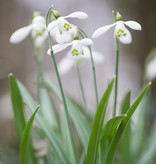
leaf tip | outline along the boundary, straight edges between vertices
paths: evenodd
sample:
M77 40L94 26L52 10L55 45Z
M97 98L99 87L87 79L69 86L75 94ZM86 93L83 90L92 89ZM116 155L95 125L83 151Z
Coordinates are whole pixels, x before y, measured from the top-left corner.
M12 77L13 75L13 73L9 73L8 77Z

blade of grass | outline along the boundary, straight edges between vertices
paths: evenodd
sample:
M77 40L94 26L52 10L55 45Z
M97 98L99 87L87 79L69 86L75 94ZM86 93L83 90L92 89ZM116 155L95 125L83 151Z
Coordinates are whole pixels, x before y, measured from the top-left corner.
M31 152L32 154L31 150L32 148L30 146L31 134L31 130L34 119L35 116L40 106L39 105L31 117L26 125L25 129L24 130L21 142L20 151L20 164L28 164L29 162L29 156Z
M107 88L99 104L94 118L92 127L89 140L86 159L86 164L96 164L98 150L100 138L102 130L104 119L106 111L107 106L109 99L113 86L113 85L115 78L113 78L110 83L109 83Z
M148 83L138 97L130 108L127 113L127 115L120 124L118 128L116 134L115 132L115 136L114 136L109 148L107 153L105 163L103 164L111 164L113 160L115 152L117 146L121 136L129 120L133 114L140 103L144 96L151 84L151 83L152 82Z

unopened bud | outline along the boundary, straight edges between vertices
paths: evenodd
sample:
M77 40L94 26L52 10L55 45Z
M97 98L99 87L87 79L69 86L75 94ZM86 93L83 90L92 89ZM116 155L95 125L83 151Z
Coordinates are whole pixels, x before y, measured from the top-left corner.
M32 18L33 19L38 16L40 16L40 13L36 11L34 13L33 11Z
M77 32L75 32L73 36L73 40L79 40L79 37Z
M115 21L118 22L116 21L121 21L122 19L122 17L120 13L118 11L115 17Z
M60 17L61 16L60 12L56 11L58 10L53 10L53 14L56 19Z

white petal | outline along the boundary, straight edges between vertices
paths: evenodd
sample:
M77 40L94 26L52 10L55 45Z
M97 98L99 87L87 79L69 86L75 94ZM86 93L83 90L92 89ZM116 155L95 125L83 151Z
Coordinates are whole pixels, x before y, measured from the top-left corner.
M46 32L41 36L39 36L35 38L35 45L36 47L40 47L44 42L46 39L48 35L47 36L47 32Z
M33 20L32 22L35 23L45 23L45 18L42 16L36 16Z
M65 49L69 46L71 45L71 43L68 43L64 44L57 44L53 46L52 47L54 54L55 54ZM50 53L50 48L47 52L48 55L52 55Z
M91 39L85 38L81 40L80 39L80 44L83 46L88 46L93 45L93 41Z
M82 12L78 11L80 12L74 12L68 15L63 17L64 18L73 18L86 19L88 18L88 15L86 13Z
M61 60L58 65L58 69L60 74L66 74L71 68L74 64L75 63L71 61L70 58L68 58L67 56Z
M103 34L116 24L117 23L112 23L114 24L104 26L99 28L93 33L92 37L95 38L96 38L102 35Z
M122 36L118 39L124 44L130 44L132 41L132 37L129 31L130 30L125 29L126 36Z
M141 25L135 21L127 21L123 23L125 24L129 27L134 30L141 30Z
M92 51L93 58L95 63L102 63L104 60L104 58L102 54L96 51ZM89 47L85 47L83 46L84 55L83 56L84 59L90 59L90 52L88 48Z
M56 26L57 28L57 26L59 22L58 20L54 20L56 21L51 21L53 22L49 23L48 27L48 31L50 31L54 29Z
M19 29L12 34L10 38L10 42L16 44L21 42L22 41L28 36L32 29L32 25L30 25Z

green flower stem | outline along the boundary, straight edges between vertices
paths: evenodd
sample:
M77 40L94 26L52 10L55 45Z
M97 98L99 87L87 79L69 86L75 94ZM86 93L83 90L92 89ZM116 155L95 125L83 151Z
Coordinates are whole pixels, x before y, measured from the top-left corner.
M83 102L86 108L87 105L86 102L85 94L84 93L84 89L82 84L82 80L80 74L79 66L76 66L77 76L78 76L78 80L80 87L80 89L82 97Z
M96 98L96 105L98 108L98 91L97 87L96 74L95 66L92 53L91 46L88 46L90 53L91 60L93 73L94 82L94 86ZM79 32L82 37L84 38L88 38L88 37L84 31L80 28L78 27Z
M73 149L76 160L76 163L78 163L77 155L76 151L76 147L75 145L73 133L70 120L68 111L66 102L64 93L61 81L58 70L54 54L52 48L52 43L51 39L50 32L48 32L48 36L49 42L50 52L54 66L58 82L60 90L63 103L64 107L67 120L68 127L69 129L69 133L71 141L71 142Z
M118 38L115 38L115 43L116 55L116 59L115 72L116 76L115 83L115 87L114 100L114 104L113 117L117 116L116 115L116 111L117 101L118 85L118 70L119 56L119 43Z

